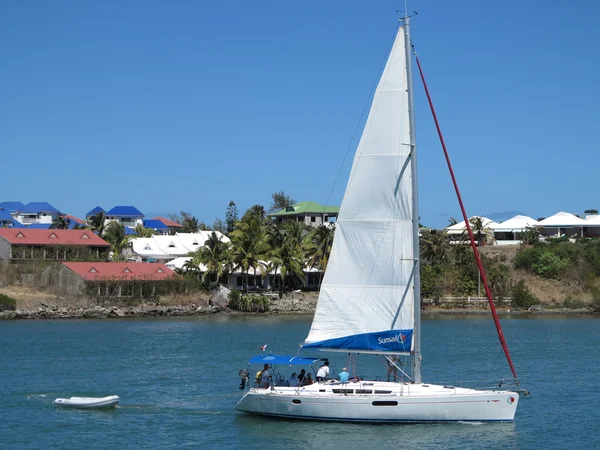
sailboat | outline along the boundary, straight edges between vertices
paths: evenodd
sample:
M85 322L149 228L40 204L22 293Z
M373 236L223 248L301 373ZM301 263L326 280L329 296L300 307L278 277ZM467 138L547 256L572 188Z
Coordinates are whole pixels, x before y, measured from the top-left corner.
M411 69L410 17L404 17L402 21L374 96L368 118L355 155L348 183L338 217L332 249L309 334L302 345L303 350L319 350L349 354L377 354L394 364L395 358L406 357L412 362L412 378L401 382L356 380L345 382L329 380L301 387L270 385L248 388L235 409L253 414L300 419L396 423L513 421L519 398L518 392L501 388L484 390L423 383L421 373L420 283L416 148ZM281 362L292 364L297 360L316 362L320 358L284 357L273 355L255 358L254 362Z

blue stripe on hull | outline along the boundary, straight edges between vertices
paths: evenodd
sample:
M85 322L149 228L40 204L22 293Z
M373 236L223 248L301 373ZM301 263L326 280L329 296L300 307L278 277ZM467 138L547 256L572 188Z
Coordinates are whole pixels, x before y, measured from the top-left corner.
M247 414L253 415L266 416L274 418L279 418L305 420L321 421L344 422L369 423L394 423L403 424L446 423L510 423L514 420L409 420L385 419L344 418L326 417L316 417L293 415L276 414L257 412L241 411Z
M382 332L360 334L310 343L305 343L302 347L306 349L309 348L343 349L357 351L361 351L380 352L384 353L389 352L411 352L412 344L413 329L406 329L404 330L390 330Z

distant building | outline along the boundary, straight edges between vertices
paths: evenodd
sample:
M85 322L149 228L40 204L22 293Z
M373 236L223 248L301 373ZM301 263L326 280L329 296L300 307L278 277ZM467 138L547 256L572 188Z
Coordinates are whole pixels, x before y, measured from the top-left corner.
M18 227L16 228L23 226L19 222L15 220L8 210L5 210L0 208L0 228L5 228Z
M180 256L186 256L190 253L196 251L203 246L213 231L200 231L196 233L176 233L173 235L157 235L147 238L142 238L136 237L131 239L130 247L125 255L129 260L143 262L168 262ZM215 232L218 237L224 242L230 242L229 238L219 232Z
M118 222L127 227L134 228L139 225L143 226L144 213L142 213L136 208L132 206L116 206L106 212L106 226L111 222Z
M14 219L24 225L41 224L50 224L61 215L60 211L48 203L44 202L31 202L21 207L15 207L10 213ZM21 202L6 202L16 204Z
M336 221L339 214L339 207L335 206L324 206L314 202L304 201L267 215L280 223L289 220L298 221L310 226L318 226Z
M99 213L105 213L105 226L108 226L110 223L115 222L122 224L126 229L126 234L133 234L132 230L133 230L139 225L144 226L144 214L136 208L132 206L116 206L106 212L101 206L96 206L86 214L86 220L90 220Z
M163 223L167 228L167 233L161 233L164 234L173 234L181 230L183 227L182 225L176 222L166 218L160 217L155 217L149 220L155 221L159 221ZM146 225L144 225L148 228L152 228ZM148 222L150 221L146 221L144 222Z
M110 244L102 239L92 232L87 230L51 230L24 228L2 228L0 232L0 260L81 260L85 261L94 260L107 260L110 248Z
M503 222L495 224L489 227L493 230L496 245L517 245L521 243L521 239L522 233L528 229L536 226L538 222L529 216L517 215L512 218Z
M63 262L65 263L48 266L42 273L42 287L59 294L82 295L99 298L106 297L138 297L149 298L157 296L160 292L161 282L178 278L174 272L163 264L141 264L129 262Z
M539 230L542 236L547 237L560 237L564 236L568 237L579 236L583 236L583 229L586 225L586 221L572 214L565 212L559 212L551 216L540 221L535 225Z

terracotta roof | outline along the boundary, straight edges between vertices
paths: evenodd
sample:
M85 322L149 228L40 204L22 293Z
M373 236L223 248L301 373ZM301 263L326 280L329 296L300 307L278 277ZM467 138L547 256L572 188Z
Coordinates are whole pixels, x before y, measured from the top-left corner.
M37 229L15 228L4 228L0 230L0 236L13 245L78 245L102 247L110 247L110 244L99 237L91 231L87 230Z
M130 280L162 280L178 276L164 264L150 263L120 262L64 262L62 264L86 280L90 281L101 280L113 280L117 279Z
M70 220L75 222L80 225L84 225L85 223L85 221L74 216L70 215L67 214L65 217L70 219Z
M160 217L155 217L150 220L158 220L162 222L166 225L170 227L176 227L180 228L183 226L182 225L178 223L168 219Z

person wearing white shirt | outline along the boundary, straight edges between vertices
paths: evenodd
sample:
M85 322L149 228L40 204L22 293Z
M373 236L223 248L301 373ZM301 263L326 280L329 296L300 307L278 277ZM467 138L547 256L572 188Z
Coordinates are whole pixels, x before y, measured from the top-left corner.
M316 377L317 382L326 381L326 380L329 375L329 362L327 359L322 366L320 366L317 372Z

